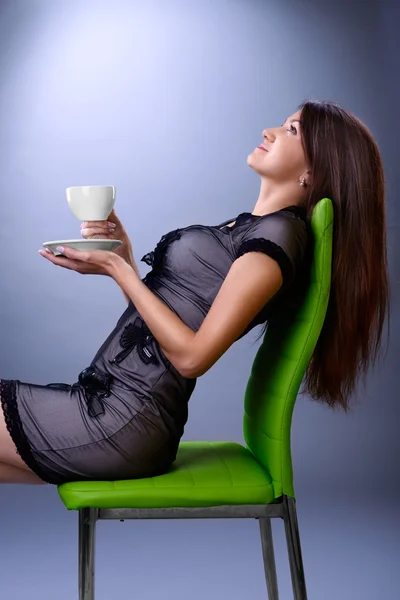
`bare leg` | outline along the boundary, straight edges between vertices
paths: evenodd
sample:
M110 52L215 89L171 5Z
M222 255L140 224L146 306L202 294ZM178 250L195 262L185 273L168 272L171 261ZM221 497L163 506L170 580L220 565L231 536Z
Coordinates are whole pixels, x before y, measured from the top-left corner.
M3 463L0 463L0 484L6 483L11 484L21 484L42 485L47 483L40 479L37 475L30 471L7 464Z

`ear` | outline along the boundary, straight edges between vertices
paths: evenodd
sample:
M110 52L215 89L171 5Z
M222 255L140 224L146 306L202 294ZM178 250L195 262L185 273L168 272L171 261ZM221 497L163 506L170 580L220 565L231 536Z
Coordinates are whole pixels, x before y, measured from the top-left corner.
M306 170L308 171L303 172L300 178L300 181L303 178L305 178L306 181L306 185L309 186L311 182L310 178L310 174L311 174L310 170Z

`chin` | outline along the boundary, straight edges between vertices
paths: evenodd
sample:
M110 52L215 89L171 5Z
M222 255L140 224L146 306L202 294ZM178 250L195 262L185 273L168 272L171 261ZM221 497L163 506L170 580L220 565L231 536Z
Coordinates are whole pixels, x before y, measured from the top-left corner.
M261 168L257 167L257 158L254 152L250 154L249 154L247 158L247 165L251 168L256 172L260 174L260 169Z
M256 162L256 158L254 152L253 152L249 154L247 158L247 165L253 168L255 167L257 160Z

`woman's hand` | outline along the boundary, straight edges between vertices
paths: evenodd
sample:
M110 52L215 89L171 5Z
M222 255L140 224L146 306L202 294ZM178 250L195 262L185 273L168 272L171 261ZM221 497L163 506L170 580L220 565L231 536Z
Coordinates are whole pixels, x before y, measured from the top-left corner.
M81 274L91 274L104 275L114 277L121 262L126 263L123 258L110 251L98 250L91 250L79 251L64 245L64 247L57 247L58 251L62 252L62 256L56 256L49 250L44 250L40 249L39 253L48 260L54 264L77 272ZM127 269L128 267L125 263Z
M111 252L120 256L130 264L130 258L132 255L132 246L128 234L113 209L108 218L108 220L98 221L84 221L81 225L81 236L85 239L102 239L119 240L123 243ZM110 225L114 225L114 227L110 227Z

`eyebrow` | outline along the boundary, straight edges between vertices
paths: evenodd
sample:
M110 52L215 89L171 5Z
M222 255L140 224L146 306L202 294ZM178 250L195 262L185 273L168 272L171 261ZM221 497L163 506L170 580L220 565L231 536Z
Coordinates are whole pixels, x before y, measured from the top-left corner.
M293 119L289 121L291 122L289 123L293 123L296 122L300 123L300 120L298 119ZM286 123L287 119L287 117L285 120Z

